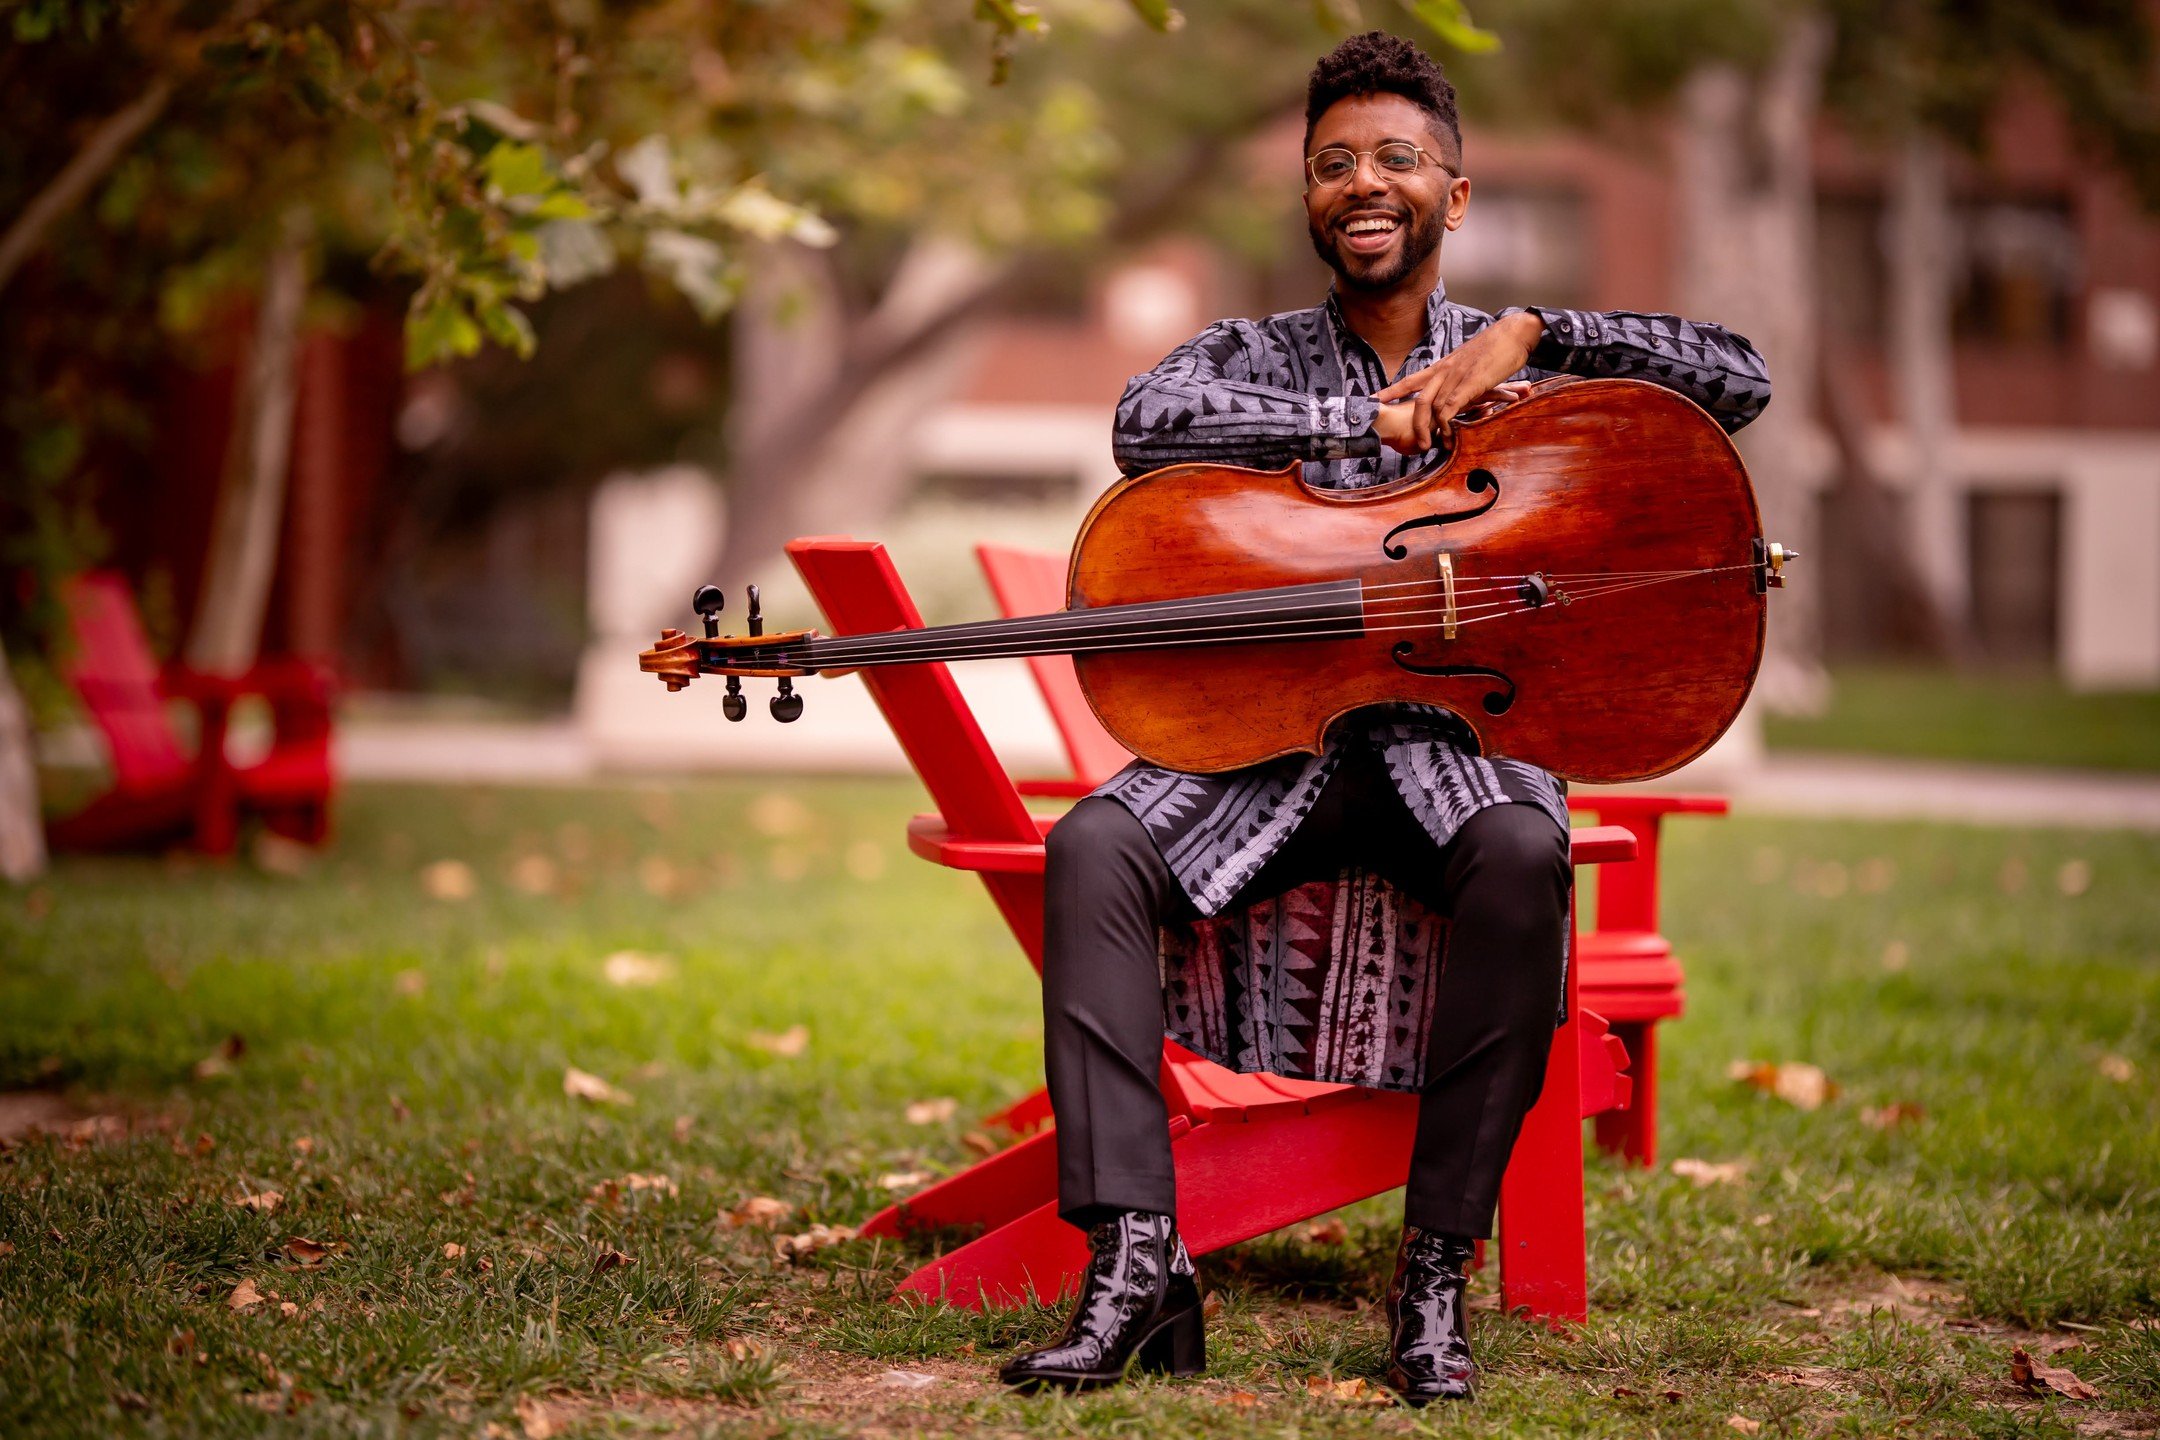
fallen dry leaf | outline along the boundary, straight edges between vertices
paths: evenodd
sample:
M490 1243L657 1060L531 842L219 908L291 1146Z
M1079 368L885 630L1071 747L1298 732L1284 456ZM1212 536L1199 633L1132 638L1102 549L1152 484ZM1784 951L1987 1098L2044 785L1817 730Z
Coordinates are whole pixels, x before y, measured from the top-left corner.
M1202 1304L1202 1315L1204 1320L1212 1322L1219 1320L1225 1308L1225 1304L1219 1291L1210 1290Z
M549 1440L556 1434L556 1426L549 1407L536 1397L520 1396L515 1403L515 1412L526 1440Z
M796 834L808 828L813 818L809 808L793 795L780 791L771 791L760 795L748 807L747 815L751 826L758 834L771 839Z
M911 1102L905 1107L904 1116L907 1122L914 1125L926 1125L945 1122L951 1119L957 1110L957 1100L950 1096Z
M415 998L425 995L427 987L427 978L424 972L416 968L409 968L397 972L392 981L393 992L400 997Z
M689 1115L680 1115L675 1118L672 1128L672 1135L675 1142L679 1144L687 1141L691 1135L695 1122L693 1117Z
M296 1264L305 1268L320 1267L334 1251L344 1247L323 1244L307 1237L294 1236L288 1239L283 1246L284 1253Z
M231 1203L236 1207L255 1211L264 1214L274 1213L283 1202L284 1197L281 1192L274 1190L264 1190L258 1192L236 1196Z
M777 1237L774 1243L775 1252L778 1258L791 1262L816 1252L854 1239L856 1234L853 1227L814 1224L808 1231L793 1235Z
M280 1303L279 1309L282 1316L286 1318L293 1318L299 1316L300 1308L296 1302L286 1301Z
M2137 1068L2128 1058L2114 1053L2107 1053L2100 1056L2096 1062L2096 1066L2103 1077L2117 1084L2129 1084L2136 1078Z
M2092 880L2092 868L2089 862L2082 859L2073 858L2064 862L2057 871L2056 879L2058 891L2066 897L2074 898L2085 894L2090 888Z
M1840 1092L1819 1067L1805 1062L1759 1062L1736 1060L1729 1064L1727 1074L1730 1079L1772 1094L1797 1108L1813 1111Z
M779 1033L751 1032L746 1036L747 1043L754 1047L783 1058L793 1058L801 1055L807 1047L810 1037L807 1027L800 1022Z
M1371 1386L1361 1377L1338 1381L1322 1376L1309 1376L1306 1381L1307 1392L1315 1397L1342 1404L1361 1406L1384 1406L1392 1403L1391 1396Z
M265 1298L251 1279L243 1278L236 1286L227 1298L226 1304L232 1310L243 1313L263 1302Z
M1725 1423L1728 1427L1745 1434L1751 1435L1759 1432L1763 1423L1740 1414L1729 1415Z
M445 1258L454 1259L462 1257L466 1252L465 1247L455 1242L446 1242L442 1248L442 1253Z
M1901 940L1892 940L1886 944L1881 956L1880 963L1885 970L1895 972L1905 970L1909 964L1911 953L1909 945Z
M295 1139L292 1143L294 1151L303 1156L311 1155L315 1147L315 1142L312 1137L303 1135Z
M671 978L675 972L675 962L670 955L623 950L609 954L603 962L602 973L608 983L620 987L648 987L660 984Z
M1892 1102L1880 1107L1865 1107L1860 1113L1860 1121L1869 1128L1881 1131L1888 1131L1907 1125L1916 1124L1925 1118L1926 1112L1923 1106L1908 1102Z
M630 1264L630 1257L619 1250L610 1247L603 1248L596 1254L592 1270L595 1276Z
M929 1373L895 1369L888 1369L881 1374L878 1384L882 1386L906 1389L926 1389L938 1384L938 1377Z
M1241 1409L1249 1409L1256 1408L1260 1402L1259 1396L1254 1392L1247 1390L1234 1390L1217 1398L1215 1403L1222 1406Z
M446 901L463 901L472 898L477 889L476 878L472 868L464 862L456 859L442 859L427 865L420 873L420 882L425 893L434 899Z
M755 1227L768 1228L788 1219L794 1212L794 1206L788 1202L765 1196L753 1196L721 1214L721 1223L729 1228Z
M292 839L267 831L258 833L251 847L252 859L257 867L267 873L287 878L296 878L306 874L315 855L312 848Z
M1776 1382L1811 1389L1825 1389L1831 1386L1836 1372L1826 1367L1798 1366L1774 1372L1771 1377Z
M731 1359L740 1362L748 1363L764 1361L768 1356L767 1346L754 1338L740 1337L728 1340L726 1348Z
M1677 1176L1690 1180L1698 1189L1720 1184L1737 1184L1743 1182L1748 1166L1748 1161L1712 1162L1697 1158L1685 1157L1672 1161L1670 1171Z
M558 882L558 871L554 861L543 854L529 853L514 861L509 870L509 881L513 887L528 895L542 896L554 891Z
M910 1171L885 1173L878 1178L878 1185L888 1190L899 1190L915 1188L933 1179L931 1172L924 1170L912 1170Z
M997 1153L1002 1148L994 1137L985 1132L971 1129L960 1136L960 1142L966 1149L979 1156L987 1157Z
M1342 1245L1348 1242L1349 1234L1346 1222L1339 1216L1302 1226L1297 1232L1297 1238L1305 1243L1325 1245Z
M2019 857L2010 857L2004 861L1997 873L1996 882L1998 889L2006 895L2015 894L2021 891L2027 882L2029 871L2027 862Z
M632 1103L631 1095L597 1076L572 1066L566 1067L562 1081L564 1093L569 1096L597 1103L624 1105Z
M2011 1356L2011 1378L2013 1383L2031 1393L2049 1392L2067 1399L2089 1400L2098 1398L2099 1391L2067 1368L2050 1365L2036 1359L2022 1347L2013 1348Z
M620 1203L622 1196L650 1191L660 1198L673 1197L679 1193L676 1183L666 1174L647 1174L631 1173L620 1178L602 1181L591 1187L588 1193L589 1199L612 1208Z

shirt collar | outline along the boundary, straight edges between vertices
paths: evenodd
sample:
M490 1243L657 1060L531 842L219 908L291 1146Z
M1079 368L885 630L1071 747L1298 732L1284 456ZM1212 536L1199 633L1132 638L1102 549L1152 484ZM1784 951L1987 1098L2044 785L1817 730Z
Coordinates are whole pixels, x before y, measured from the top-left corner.
M1438 348L1444 334L1444 320L1447 304L1444 280L1436 280L1435 286L1427 297L1426 308L1427 322L1424 345ZM1344 341L1362 346L1371 354L1371 347L1348 326L1341 310L1335 285L1332 280L1323 307L1333 328L1339 345Z

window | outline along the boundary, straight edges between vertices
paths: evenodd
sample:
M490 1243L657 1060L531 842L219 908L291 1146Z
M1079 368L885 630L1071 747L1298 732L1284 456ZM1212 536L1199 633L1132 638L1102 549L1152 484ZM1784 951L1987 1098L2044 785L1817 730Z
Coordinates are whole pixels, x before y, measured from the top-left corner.
M2069 344L2082 275L2081 249L2069 203L2053 199L1966 199L1953 202L1950 228L1953 338L1968 343L2062 347ZM1889 213L1881 194L1832 193L1818 199L1816 263L1826 326L1833 336L1880 341L1888 334L1891 287Z
M1557 189L1512 189L1497 185L1475 188L1463 226L1443 240L1442 269L1450 298L1492 312L1509 305L1537 304L1576 308L1588 299L1590 275L1586 257L1589 221L1585 200L1577 191Z

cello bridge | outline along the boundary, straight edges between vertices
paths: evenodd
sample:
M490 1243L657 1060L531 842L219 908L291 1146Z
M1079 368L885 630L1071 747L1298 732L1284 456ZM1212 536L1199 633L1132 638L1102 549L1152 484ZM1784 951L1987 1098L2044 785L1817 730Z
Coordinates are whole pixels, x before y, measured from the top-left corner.
M1455 574L1451 554L1442 551L1436 556L1438 572L1443 594L1442 638L1449 640L1457 639L1458 625L1458 607Z

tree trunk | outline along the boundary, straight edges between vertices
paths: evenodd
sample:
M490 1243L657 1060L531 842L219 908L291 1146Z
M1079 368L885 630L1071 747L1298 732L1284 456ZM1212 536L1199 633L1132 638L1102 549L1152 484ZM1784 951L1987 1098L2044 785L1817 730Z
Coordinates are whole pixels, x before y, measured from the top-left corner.
M235 423L214 519L200 602L185 654L191 667L209 672L236 673L250 667L257 655L280 541L297 387L300 320L305 296L309 228L304 215L290 215L268 263L248 363L235 408Z
M1963 634L1966 605L1965 538L1951 471L1950 449L1957 424L1952 329L1953 245L1945 144L1935 135L1915 131L1902 144L1887 220L1890 294L1889 351L1897 411L1903 422L1908 448L1904 536L1910 559L1928 593L1947 647Z
M1725 324L1753 340L1768 361L1775 397L1763 416L1737 437L1756 485L1768 536L1806 555L1817 550L1814 502L1827 465L1814 399L1818 347L1811 139L1832 32L1828 18L1808 12L1788 19L1770 66L1757 76L1725 64L1705 66L1682 87L1676 160L1682 238L1680 288L1688 313ZM1808 710L1824 704L1828 689L1821 662L1820 606L1810 570L1802 568L1774 599L1769 649L1756 692L1774 710Z
M57 222L72 212L167 106L176 87L169 76L154 79L139 97L95 126L69 163L31 200L0 235L0 290L4 288Z
M7 664L4 648L0 648L0 879L20 884L43 874L47 860L33 757L31 729L28 714Z
M759 272L774 279L742 305L737 321L740 383L733 399L736 422L724 535L715 573L734 586L771 572L786 541L804 533L874 525L890 514L910 488L909 439L918 423L950 393L966 360L973 321L1007 269L950 240L924 238L912 247L876 308L862 321L848 325L824 255L793 249Z

